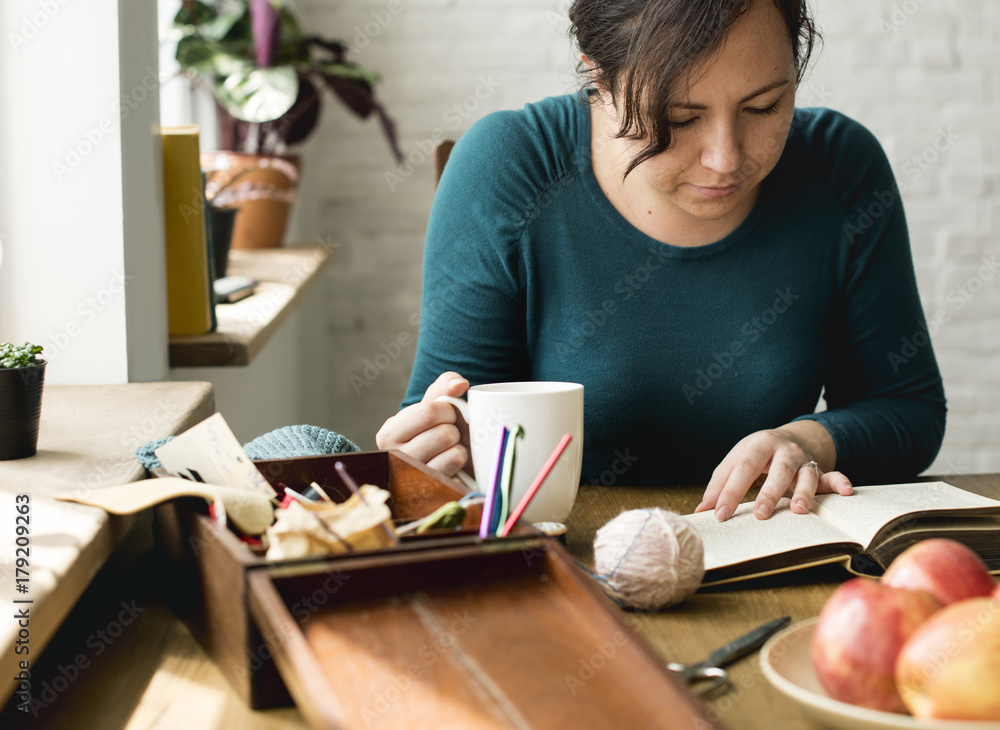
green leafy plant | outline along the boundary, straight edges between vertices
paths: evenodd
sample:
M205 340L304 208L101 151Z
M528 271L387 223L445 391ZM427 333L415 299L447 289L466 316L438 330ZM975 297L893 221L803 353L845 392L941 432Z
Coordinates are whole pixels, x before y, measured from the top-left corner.
M21 346L16 346L9 342L4 342L0 344L0 369L11 369L29 367L41 364L43 361L37 357L42 351L42 347L26 342Z
M283 0L185 0L174 21L175 32L179 32L175 56L182 70L191 77L209 82L218 105L221 149L271 155L304 140L314 130L320 114L321 87L327 89L361 118L377 115L396 160L402 161L393 123L374 96L373 87L379 80L379 75L348 60L344 43L305 34Z

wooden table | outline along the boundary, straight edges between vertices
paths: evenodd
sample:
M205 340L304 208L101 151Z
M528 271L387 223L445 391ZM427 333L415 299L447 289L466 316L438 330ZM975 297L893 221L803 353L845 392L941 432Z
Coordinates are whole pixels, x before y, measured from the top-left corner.
M36 697L46 684L55 694L49 707L41 708L38 718L20 717L9 705L0 717L0 726L7 728L34 727L139 728L167 728L263 730L307 727L294 707L254 713L243 704L185 628L155 596L156 577L139 571L124 575L103 575L55 638L45 656L35 666ZM832 565L701 592L672 610L654 614L626 613L626 620L648 639L666 661L694 661L735 637L772 618L789 614L795 622L814 616L837 585L849 576L839 567ZM814 727L765 680L755 659L748 658L730 667L732 686L708 701L710 712L733 730L794 730ZM599 527L625 509L657 505L684 513L694 510L703 490L694 487L665 489L583 487L569 521L568 548L578 559L591 564L593 535ZM1000 475L967 475L944 478L954 485L1000 499ZM117 639L102 639L122 614L124 603L138 615L128 625L115 628ZM67 680L81 655L89 665Z
M211 384L196 382L79 386L48 386L44 388L37 455L29 458L0 462L0 548L0 599L4 618L0 620L0 698L6 699L14 687L19 660L28 659L32 666L65 617L124 536L135 523L132 517L111 517L101 509L54 500L52 496L61 492L80 492L129 482L144 476L144 470L134 457L135 448L152 440L181 432L215 412ZM20 494L29 494L30 542L25 593L15 593L16 565L15 560L15 497ZM28 600L30 620L27 655L15 653L19 627L14 618L13 600Z

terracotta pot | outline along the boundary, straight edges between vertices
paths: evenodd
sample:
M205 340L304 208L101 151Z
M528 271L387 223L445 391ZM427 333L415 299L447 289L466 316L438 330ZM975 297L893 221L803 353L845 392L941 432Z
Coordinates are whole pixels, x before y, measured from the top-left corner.
M272 155L257 155L225 151L201 153L201 162L207 178L206 194L212 205L218 207L239 207L234 224L230 247L236 249L248 249L276 247L282 244L291 206L296 201L295 192L301 169L300 157L294 156Z
M37 365L20 368L0 369L0 460L12 460L36 455L44 376L46 361L42 361Z

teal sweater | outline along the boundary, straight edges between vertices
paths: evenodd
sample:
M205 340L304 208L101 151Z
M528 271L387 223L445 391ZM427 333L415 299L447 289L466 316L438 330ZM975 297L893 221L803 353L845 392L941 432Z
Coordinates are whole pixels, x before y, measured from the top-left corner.
M566 95L487 116L474 125L455 146L435 196L425 247L422 310L417 354L404 406L417 401L441 371L455 370L474 383L521 380L577 381L585 386L584 483L644 485L706 482L717 463L745 435L802 418L815 419L831 432L837 449L837 466L857 483L906 480L929 466L943 438L946 408L941 378L927 335L915 280L903 207L887 159L871 133L855 121L827 109L796 109L789 140L777 166L765 180L755 208L735 231L710 245L690 248L662 244L631 226L606 199L591 170L589 113L581 95ZM821 393L829 409L814 414Z

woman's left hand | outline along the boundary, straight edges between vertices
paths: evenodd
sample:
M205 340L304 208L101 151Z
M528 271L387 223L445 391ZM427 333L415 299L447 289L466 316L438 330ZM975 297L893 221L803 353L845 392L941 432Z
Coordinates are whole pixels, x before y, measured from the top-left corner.
M816 421L802 420L775 429L756 432L744 438L732 449L715 470L696 512L714 508L717 519L722 522L730 518L744 496L762 473L767 475L754 502L754 514L759 519L766 519L772 514L779 498L791 494L791 511L801 514L808 512L814 495L821 493L852 494L851 481L842 473L832 470L836 461L836 451L830 433Z

